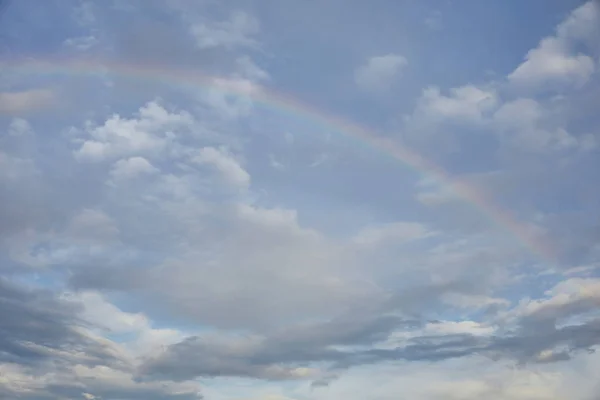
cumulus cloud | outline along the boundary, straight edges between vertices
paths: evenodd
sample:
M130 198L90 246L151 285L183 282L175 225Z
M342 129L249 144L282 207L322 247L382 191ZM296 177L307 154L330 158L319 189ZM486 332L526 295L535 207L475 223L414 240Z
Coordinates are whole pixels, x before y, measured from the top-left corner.
M193 123L190 115L186 113L171 113L156 102L150 102L139 109L138 118L125 119L118 115L113 115L100 126L94 126L89 122L80 138L75 141L81 144L74 154L78 160L96 162L126 156L139 156L144 155L155 156L165 149L173 138L177 129L188 128Z
M587 149L588 147L584 138L576 138L563 128L559 127L544 126L544 115L547 111L535 100L524 98L518 99L504 103L494 114L493 119L496 127L500 132L501 135L510 135L508 142L512 141L515 147L535 151L546 151L576 149L580 148Z
M369 58L365 64L357 68L354 75L355 83L361 88L370 91L378 91L387 89L392 85L394 80L408 64L407 59L400 55L390 53L382 56L376 56Z
M598 33L598 27L600 20L600 8L596 1L589 1L572 12L570 16L557 27L555 35L543 39L537 47L528 52L525 61L514 70L508 77L510 82L520 86L539 87L543 85L569 85L580 86L587 82L596 67L594 59L588 55L582 53L577 50L577 46L583 43L588 44Z
M429 87L424 90L415 110L415 114L424 118L438 120L448 119L453 120L473 122L481 121L486 113L494 109L497 104L498 100L496 93L490 89L485 89L470 85L460 87L451 89L449 95L444 95L440 89L436 87Z

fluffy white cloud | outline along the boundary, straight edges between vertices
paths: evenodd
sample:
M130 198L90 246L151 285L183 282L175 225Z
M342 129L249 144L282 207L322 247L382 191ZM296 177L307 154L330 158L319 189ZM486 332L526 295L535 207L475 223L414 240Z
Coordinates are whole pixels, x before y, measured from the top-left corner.
M542 87L542 85L569 85L580 86L587 82L591 75L595 70L595 62L593 58L578 51L577 46L594 39L593 37L599 33L598 26L600 22L600 8L596 1L589 1L577 9L562 23L558 27L554 36L544 38L536 48L529 51L524 62L515 69L508 77L509 81L519 86L534 87Z
M408 65L407 59L401 55L393 54L388 54L381 56L376 56L369 58L365 64L357 68L354 76L356 84L362 89L370 91L378 91L390 88L393 83L394 79L398 77L403 69Z
M593 59L587 55L581 54L571 55L565 47L566 45L557 38L547 38L542 41L538 47L530 51L525 62L509 75L509 80L516 84L526 86L538 86L550 83L565 83L580 86L586 82L595 69L595 64Z
M481 121L487 113L495 108L498 102L498 98L494 90L484 89L471 85L464 86L450 89L449 95L444 95L438 87L430 87L424 90L415 110L415 115L420 117L437 121L447 119L472 122Z
M126 156L156 155L163 151L175 137L177 130L188 128L193 124L193 118L187 113L171 113L156 102L150 102L139 109L138 118L125 119L118 115L113 115L100 126L95 126L88 122L81 138L76 139L81 146L73 153L78 160L96 162Z

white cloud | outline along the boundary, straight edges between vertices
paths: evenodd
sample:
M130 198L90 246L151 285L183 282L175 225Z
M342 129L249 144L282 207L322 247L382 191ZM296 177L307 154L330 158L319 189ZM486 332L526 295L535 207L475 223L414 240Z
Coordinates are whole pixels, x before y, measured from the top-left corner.
M121 159L114 163L110 173L111 176L114 180L119 181L131 179L135 178L141 175L146 175L158 173L158 169L152 165L149 161L142 157L137 156L125 159Z
M533 151L552 151L572 149L590 150L594 144L588 143L589 139L585 136L580 139L575 137L561 127L550 126L545 121L547 120L546 111L537 101L527 98L519 98L503 104L493 115L494 126L503 140L512 144L515 148Z
M217 170L228 183L238 188L245 189L249 187L251 179L247 171L242 168L237 160L224 148L204 147L197 151L197 153L192 157L192 161L198 164L211 165Z
M88 122L82 139L78 137L77 142L82 144L74 153L77 160L97 162L108 159L126 156L156 155L163 151L176 136L175 131L182 129L189 128L193 125L193 118L187 113L171 113L156 102L150 102L139 109L137 118L125 119L116 114L107 119L102 126L94 126Z
M547 38L542 41L538 47L532 50L527 54L526 61L511 73L508 78L512 83L523 86L530 86L534 87L549 83L572 84L570 85L580 86L586 83L595 68L594 60L589 56L582 54L571 55L568 49L564 49L566 45L557 38Z
M354 76L356 84L362 89L370 91L378 91L390 88L395 78L399 76L403 68L409 64L405 57L395 54L389 54L381 56L376 56L369 58L365 64L357 68Z
M264 81L270 79L270 75L263 69L258 66L250 57L246 56L241 57L237 58L236 63L240 77L254 81Z
M524 62L515 69L508 77L509 81L516 85L527 87L540 87L544 85L557 85L580 86L586 83L595 69L595 63L592 57L577 51L577 46L595 39L592 38L599 33L598 26L600 22L600 8L595 1L590 1L572 12L570 16L558 26L554 36L544 38L536 48L529 51Z
M499 315L499 319L505 323L510 322L514 322L522 318L531 318L537 321L546 320L553 324L565 322L565 319L579 317L588 313L597 313L600 306L600 279L594 278L571 278L560 282L550 289L545 292L546 297L539 299L522 299L516 307Z
M124 358L133 360L137 357L151 355L161 350L166 346L182 341L187 334L179 330L167 328L154 328L151 320L145 314L127 312L123 311L105 298L101 293L94 291L84 291L76 293L64 293L62 298L83 305L82 318L91 324L91 328L95 330L100 334L129 334L128 339L119 343L120 348L130 354L123 354Z
M481 121L487 113L497 107L498 99L494 90L484 89L471 85L464 86L450 89L448 96L444 95L438 87L430 87L424 90L415 110L416 115L437 120L451 119L452 120L460 120L472 122Z

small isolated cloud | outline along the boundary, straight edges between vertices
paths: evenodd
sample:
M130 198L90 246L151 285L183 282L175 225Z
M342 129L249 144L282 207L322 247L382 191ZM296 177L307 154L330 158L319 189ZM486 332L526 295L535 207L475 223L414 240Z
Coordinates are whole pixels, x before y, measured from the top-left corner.
M357 68L354 75L355 82L361 89L369 91L379 91L387 89L392 85L395 79L399 76L401 72L408 64L407 59L401 55L393 54L388 54L381 56L376 56L369 58L365 64Z
M269 164L272 168L277 170L282 171L286 169L286 166L277 159L274 155L270 154L269 157Z
M99 41L96 37L92 35L87 35L89 36L84 36L71 38L67 39L63 42L65 46L72 48L79 51L86 51L90 49L99 43Z
M55 94L52 90L46 89L32 89L31 90L4 92L0 92L0 115L18 115L46 108L54 104L56 100Z

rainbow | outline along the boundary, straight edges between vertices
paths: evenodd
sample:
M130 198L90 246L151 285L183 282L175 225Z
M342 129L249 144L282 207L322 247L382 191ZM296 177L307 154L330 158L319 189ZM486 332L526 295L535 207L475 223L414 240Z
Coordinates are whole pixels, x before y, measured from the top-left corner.
M80 75L98 77L109 75L130 79L148 81L188 90L192 88L204 90L214 90L227 95L249 98L252 102L282 114L307 121L328 130L352 137L410 168L416 172L449 188L456 196L474 207L495 224L514 236L518 243L534 255L546 262L553 263L557 260L552 247L538 235L533 234L528 226L522 223L507 210L499 207L490 198L473 186L464 181L452 177L440 167L398 142L374 133L371 129L337 116L329 114L285 94L264 86L254 84L249 85L236 79L208 75L196 70L186 70L167 68L157 66L89 59L49 60L24 59L0 61L0 70L26 76L76 76Z

